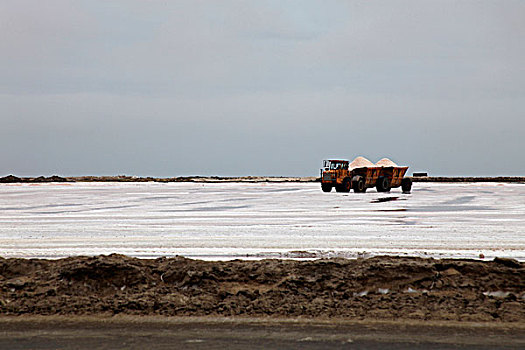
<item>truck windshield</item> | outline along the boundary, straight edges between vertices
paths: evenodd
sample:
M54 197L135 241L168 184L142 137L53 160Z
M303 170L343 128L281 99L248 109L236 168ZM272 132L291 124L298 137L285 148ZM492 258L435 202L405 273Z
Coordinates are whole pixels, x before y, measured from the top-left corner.
M348 162L334 161L325 160L323 163L323 168L326 170L347 169L348 169Z
M331 170L340 169L346 169L348 168L348 164L339 162L331 162L330 164L330 168Z

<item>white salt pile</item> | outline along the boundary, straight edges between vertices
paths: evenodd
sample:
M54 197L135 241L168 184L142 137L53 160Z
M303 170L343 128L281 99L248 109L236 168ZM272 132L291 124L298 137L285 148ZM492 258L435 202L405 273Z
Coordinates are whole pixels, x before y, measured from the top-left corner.
M377 166L388 167L397 167L397 164L392 161L391 160L387 158L384 158L380 160L376 163Z
M350 163L350 169L368 167L373 167L375 166L372 162L367 159L363 157L360 156L356 158Z

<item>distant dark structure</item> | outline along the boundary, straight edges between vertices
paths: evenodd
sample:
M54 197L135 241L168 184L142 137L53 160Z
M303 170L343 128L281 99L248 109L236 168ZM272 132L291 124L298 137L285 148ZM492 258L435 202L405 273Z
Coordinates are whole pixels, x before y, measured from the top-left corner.
M413 173L413 177L428 177L428 173L424 172L418 172L416 173L417 172Z

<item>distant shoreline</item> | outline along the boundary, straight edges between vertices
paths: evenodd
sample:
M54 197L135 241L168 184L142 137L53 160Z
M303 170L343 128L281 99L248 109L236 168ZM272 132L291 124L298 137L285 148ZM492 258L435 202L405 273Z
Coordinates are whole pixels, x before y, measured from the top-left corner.
M157 182L161 183L174 182L218 183L287 183L291 182L296 183L303 183L320 182L320 177L290 177L268 176L251 176L233 177L211 176L191 176L160 178L154 177L143 177L119 175L120 176L89 176L63 177L55 175L48 177L18 177L13 175L9 175L4 177L0 177L0 183L40 183L63 182ZM426 177L410 177L413 182L457 183L482 182L524 183L525 183L525 177L509 176L485 177L438 177L428 176Z

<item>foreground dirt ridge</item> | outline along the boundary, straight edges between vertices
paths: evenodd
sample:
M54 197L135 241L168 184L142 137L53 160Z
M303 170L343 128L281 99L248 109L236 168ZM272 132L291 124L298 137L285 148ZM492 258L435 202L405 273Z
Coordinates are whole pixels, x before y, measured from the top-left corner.
M512 259L496 259L490 262L446 259L441 260L400 257L378 257L352 260L334 259L307 261L277 260L210 262L181 258L138 259L120 255L89 257L72 257L58 260L26 259L0 259L0 315L133 315L212 316L337 318L346 319L394 319L471 321L480 322L525 322L525 265Z
M270 177L258 176L231 177L209 176L211 177L198 176L162 178L148 177L141 177L121 175L117 176L91 176L69 177L62 177L55 175L48 177L41 176L39 177L18 177L13 175L9 175L4 177L0 177L0 183L39 183L62 182L159 182L163 183L168 182L195 182L214 183L237 182L257 183L264 182L273 182L277 183L288 182L301 182L305 183L312 182L320 182L320 177L288 177L268 176ZM459 182L495 182L518 183L525 183L525 177L516 177L500 176L498 177L410 177L413 182L450 182L454 183Z

